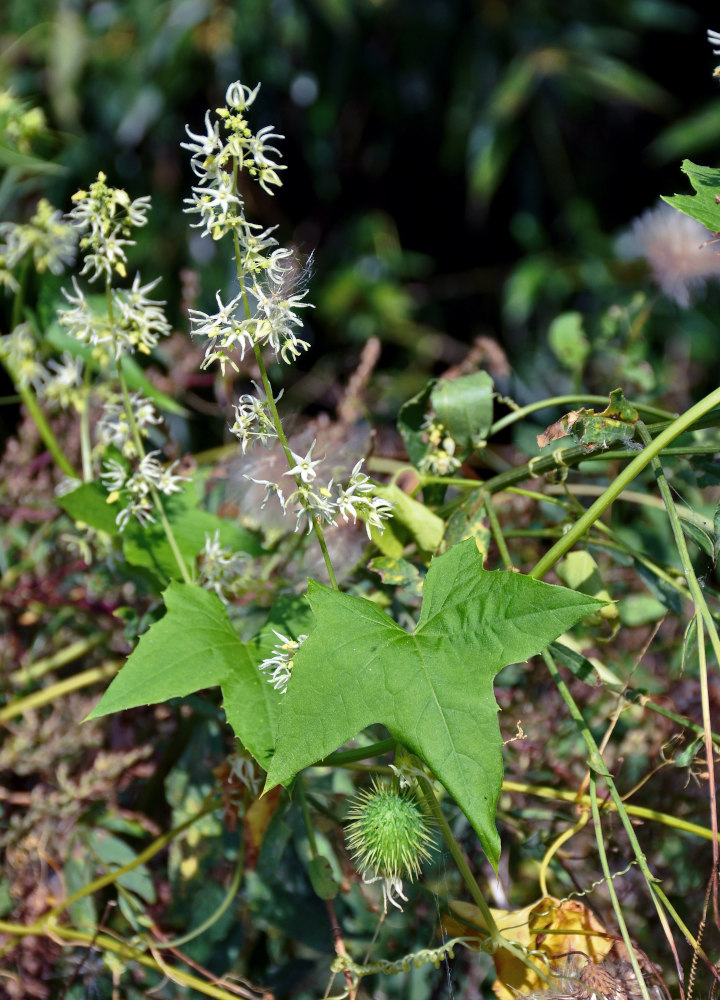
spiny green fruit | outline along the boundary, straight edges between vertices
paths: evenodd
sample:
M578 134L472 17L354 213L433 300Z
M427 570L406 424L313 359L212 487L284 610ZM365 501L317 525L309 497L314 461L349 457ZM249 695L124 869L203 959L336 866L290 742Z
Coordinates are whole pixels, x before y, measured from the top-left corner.
M358 870L362 870L368 882L367 874L396 885L404 876L412 880L419 875L422 863L430 858L434 843L429 827L429 817L412 790L399 788L374 780L371 788L360 791L351 804L348 814L350 820L345 833L348 846Z

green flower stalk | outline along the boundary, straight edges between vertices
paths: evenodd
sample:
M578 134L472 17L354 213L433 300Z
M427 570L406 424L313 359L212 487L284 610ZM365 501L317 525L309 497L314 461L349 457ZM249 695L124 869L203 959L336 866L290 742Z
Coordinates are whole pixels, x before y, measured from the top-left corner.
M374 780L371 788L360 791L349 808L350 821L346 829L346 841L357 868L363 872L363 881L368 884L377 881L383 881L384 913L389 903L402 910L399 900L408 901L403 892L403 878L416 879L421 871L422 862L428 861L434 846L429 816L411 789L397 789L396 784L386 785Z

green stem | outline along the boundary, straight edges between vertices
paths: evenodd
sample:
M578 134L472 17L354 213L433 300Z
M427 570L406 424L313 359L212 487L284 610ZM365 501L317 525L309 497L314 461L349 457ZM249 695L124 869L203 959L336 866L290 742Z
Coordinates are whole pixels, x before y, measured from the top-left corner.
M524 418L528 415L539 410L557 406L570 405L578 402L603 404L608 405L609 401L608 396L574 394L553 397L535 402L514 410L493 424L488 431L487 437L489 438L505 427ZM677 414L641 403L634 402L630 404L641 412L647 413L660 419L672 420Z
M485 922L485 926L493 942L498 943L502 939L502 935L473 875L466 859L443 813L440 805L436 797L430 781L424 775L417 775L417 780L424 799L434 819L466 885Z
M18 387L18 392L36 427L44 443L56 464L65 475L74 479L79 479L78 475L72 464L66 456L40 408L33 392L27 387Z
M617 920L619 929L630 959L643 999L649 1000L648 990L642 973L640 969L616 892L613 878L610 872L605 849L597 799L596 776L594 772L590 771L590 799L598 853L607 888Z
M144 864L186 830L204 816L209 814L217 809L218 803L215 794L211 793L195 815L187 819L171 830L159 837L131 861L98 878L82 887L51 909L32 925L26 929L26 933L31 934L42 933L52 920L80 900L115 882L125 874Z
M529 575L533 578L540 579L562 558L623 491L652 461L671 441L685 432L698 420L720 403L720 389L718 388L674 421L654 439L645 448L617 477L597 500L539 561Z
M706 626L717 664L720 665L720 639L712 616L694 570L678 515L662 465L656 456L652 463L657 483L668 514L675 543L680 558L683 571L696 611L700 618L698 622L698 652L701 698L708 771L708 784L710 791L710 816L713 833L713 871L716 877L720 861L718 849L718 826L715 793L714 755L712 743L711 720L703 628L702 624ZM638 422L638 431L642 439L647 442L649 435L642 422Z
M513 564L490 494L484 494L484 505L488 518L494 541L497 547L506 569L511 568Z
M389 738L367 746L343 751L337 751L318 761L316 766L342 766L380 756L395 749L397 741L393 738Z

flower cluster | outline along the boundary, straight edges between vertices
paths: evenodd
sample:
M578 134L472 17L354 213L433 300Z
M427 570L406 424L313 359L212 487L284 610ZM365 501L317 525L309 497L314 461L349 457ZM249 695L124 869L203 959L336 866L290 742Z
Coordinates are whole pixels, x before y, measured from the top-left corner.
M84 397L81 389L82 383L83 362L81 358L77 358L65 351L60 361L53 359L49 360L43 372L38 392L49 404L64 410L74 406L76 410L82 411L84 404Z
M271 656L263 660L258 667L261 671L269 674L268 682L281 693L285 693L290 679L294 663L294 657L298 649L308 635L300 634L296 640L290 639L273 629L274 633L280 641L273 648Z
M76 236L73 227L63 220L61 212L57 210L45 199L41 199L38 203L35 213L26 225L7 222L0 223L0 236L4 241L0 246L0 253L7 268L11 270L28 254L32 255L35 270L39 273L50 272L57 275L63 273L67 265L73 262L75 254Z
M228 547L221 546L218 529L212 538L207 534L204 547L199 557L198 583L206 589L213 590L225 604L246 585L245 573L250 559L245 553L234 552Z
M284 168L273 159L281 154L271 142L282 138L268 126L253 134L243 114L256 98L260 86L252 89L233 82L226 92L226 106L217 110L217 120L213 122L209 111L205 118L205 135L186 129L191 142L182 144L191 154L191 165L198 181L186 203L186 212L200 216L194 226L216 241L231 232L235 238L238 269L243 278L239 293L225 303L217 292L217 312L190 311L192 333L208 340L203 368L217 361L224 373L227 363L237 371L236 354L242 361L248 349L269 347L285 364L290 364L309 348L309 342L297 336L295 328L304 325L298 311L311 305L304 300L306 291L298 281L299 271L291 250L279 246L272 234L275 227L266 229L245 219L243 200L238 187L238 174L243 170L268 193L281 184L278 172Z
M450 475L462 464L455 456L457 444L442 423L437 420L433 415L428 415L422 425L427 437L428 449L419 464L420 471L440 476Z
M48 132L44 113L41 108L31 106L26 102L17 97L9 89L0 90L0 134L4 145L21 153L28 154L32 152L33 142Z
M23 322L14 327L10 334L0 337L0 357L10 372L17 388L21 390L26 389L31 385L39 389L47 372L39 358L39 352L32 329L29 323Z
M131 417L129 416L122 398L118 393L111 393L104 404L102 414L96 426L98 444L104 450L113 445L128 461L139 457L131 419L140 438L148 438L152 427L160 424L162 420L153 403L139 392L129 395Z
M312 459L313 443L305 456L289 451L294 464L285 474L296 478L296 489L286 498L279 483L252 478L252 482L266 487L266 497L263 506L271 495L276 495L285 513L289 510L296 516L296 530L312 531L314 518L326 525L334 524L340 516L347 523L351 518L355 524L359 518L364 523L369 537L373 526L382 533L384 526L383 522L392 516L393 504L380 497L371 496L375 488L366 475L361 472L362 459L355 464L347 486L336 485L333 493L334 479L330 479L327 486L317 486L315 482L317 475L315 467L323 460Z
M150 207L150 197L142 197L132 201L125 190L108 187L106 175L102 171L88 191L80 190L73 195L75 206L68 215L73 227L81 234L80 245L85 260L81 275L88 275L91 282L103 276L109 281L115 272L123 278L127 275L125 247L135 245L135 241L129 238L133 229L144 226L147 222L147 213Z
M120 531L124 530L132 516L142 525L155 522L153 496L155 492L166 495L181 492L188 477L174 472L179 462L173 462L166 466L157 460L158 451L153 451L143 456L134 471L130 471L118 460L111 458L105 460L101 477L109 491L107 503L115 503L119 498L125 503L115 519Z
M228 365L236 371L247 351L252 351L260 362L262 349L269 348L279 360L290 365L311 347L309 341L300 337L296 329L304 325L299 311L308 307L306 282L313 257L301 268L290 250L279 246L271 230L247 221L238 178L243 170L269 194L280 184L277 142L281 137L268 125L254 134L244 115L260 91L233 82L226 91L226 106L216 110L216 119L207 111L204 134L186 129L190 141L181 145L191 153L191 167L198 180L186 202L186 212L200 216L194 226L215 240L232 233L241 289L227 301L217 291L215 311L190 310L192 333L207 339L203 369L217 361L224 376ZM333 524L340 518L364 521L369 535L372 526L382 531L383 521L391 515L392 504L372 495L374 488L357 464L346 487L334 487L332 478L327 486L316 485L318 459L312 459L313 444L306 456L297 455L284 446L290 468L285 474L295 478L295 488L287 498L281 482L249 478L267 489L263 507L271 494L277 497L284 511L290 510L296 517L296 530L311 530L314 524ZM235 419L229 430L239 439L244 454L258 441L269 448L280 435L275 405L281 395L268 399L268 382L264 390L254 383L256 394L242 394L234 407Z

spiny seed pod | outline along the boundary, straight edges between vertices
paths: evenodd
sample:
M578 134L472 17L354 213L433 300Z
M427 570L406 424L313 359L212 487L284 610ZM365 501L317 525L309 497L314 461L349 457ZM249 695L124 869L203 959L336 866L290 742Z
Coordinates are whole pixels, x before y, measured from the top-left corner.
M389 902L401 909L394 896L405 899L402 890L403 876L413 880L419 875L422 863L429 859L434 846L427 813L412 791L374 781L371 788L360 791L351 804L348 814L350 821L345 830L346 841L357 869L363 872L363 879L367 882L382 880L385 911Z

